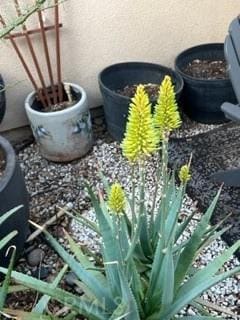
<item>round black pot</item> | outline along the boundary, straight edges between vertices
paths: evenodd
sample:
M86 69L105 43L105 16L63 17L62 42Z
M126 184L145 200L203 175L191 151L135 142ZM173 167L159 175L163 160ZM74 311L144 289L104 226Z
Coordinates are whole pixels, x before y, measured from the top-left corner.
M28 202L29 200L28 195L21 170L16 158L15 152L10 144L7 140L0 136L0 148L3 152L6 161L6 165L5 170L3 174L0 179L0 216L19 205L23 205L23 207L15 213L0 226L0 240L4 237L9 233L14 230L18 230L18 235L11 240L0 252L0 265L5 267L9 264L9 259L5 256L7 248L11 245L15 245L17 250L16 252L18 257L22 253L25 241L29 231L28 226L29 211Z
M3 89L4 87L4 82L2 77L0 73L0 124L4 116L6 107L5 92Z
M221 110L222 103L226 102L237 103L230 79L200 79L187 75L184 71L187 65L195 59L206 60L224 60L224 43L212 43L210 44L204 44L187 49L178 55L175 61L175 68L177 72L179 72L184 80L184 84L183 95L182 93L180 104L184 112L192 119L201 123L210 124L216 124L223 123L228 121Z
M176 72L169 68L156 64L141 62L126 62L112 65L104 69L99 75L99 83L100 89L103 99L105 117L108 129L109 132L114 139L121 141L124 135L127 119L129 106L131 99L116 92L117 90L122 89L127 85L142 84L146 84L150 83L159 84L161 83L165 75L170 75L175 86L176 96L179 100L183 86L183 81L180 75Z

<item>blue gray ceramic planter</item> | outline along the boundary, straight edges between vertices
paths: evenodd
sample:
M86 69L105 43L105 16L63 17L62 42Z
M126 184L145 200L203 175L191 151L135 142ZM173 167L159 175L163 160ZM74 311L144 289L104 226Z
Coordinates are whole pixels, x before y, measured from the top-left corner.
M39 147L41 155L46 159L57 162L67 162L82 157L91 149L92 143L92 129L89 108L85 90L79 86L71 83L68 83L73 91L79 98L75 105L60 111L50 112L42 112L33 107L36 96L35 92L32 92L27 98L25 102L25 109L33 131L34 136Z

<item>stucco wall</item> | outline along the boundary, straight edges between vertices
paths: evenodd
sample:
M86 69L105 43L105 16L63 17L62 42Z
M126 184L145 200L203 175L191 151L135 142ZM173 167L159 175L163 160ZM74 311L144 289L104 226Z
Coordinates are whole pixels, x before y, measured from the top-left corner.
M97 78L99 71L107 65L117 62L130 60L155 62L169 66L173 65L174 57L182 50L190 46L202 43L223 41L230 21L239 13L240 6L237 0L120 0L70 0L61 7L61 17L64 27L61 32L64 80L75 82L84 87L88 94L90 106L93 107L101 104L101 99L98 87ZM7 113L0 130L4 130L25 125L27 121L25 117L23 105L25 96L32 88L10 44L1 41L0 66L0 72L9 86L7 90ZM5 11L4 2L8 4L10 0L3 0L0 6ZM51 19L50 12L48 18Z

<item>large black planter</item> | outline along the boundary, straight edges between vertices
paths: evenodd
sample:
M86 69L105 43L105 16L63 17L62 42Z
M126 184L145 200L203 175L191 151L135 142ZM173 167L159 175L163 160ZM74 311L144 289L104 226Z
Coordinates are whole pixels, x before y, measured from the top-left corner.
M161 83L165 75L170 75L175 86L176 96L179 99L183 86L183 81L179 74L169 68L156 64L140 62L127 62L123 63L115 64L104 69L99 76L99 84L103 99L105 117L109 133L110 133L112 137L119 141L121 141L124 135L128 113L129 106L131 99L118 93L117 90L122 89L127 85L142 84L146 84L150 83L159 84Z
M3 90L4 86L4 82L2 77L0 73L0 124L4 116L5 112L6 104L5 95L5 91Z
M179 72L184 80L184 87L180 105L181 105L184 112L192 119L201 123L212 124L219 124L228 121L221 110L222 103L228 101L228 102L237 103L230 79L201 79L192 77L186 74L184 70L189 63L196 59L205 60L224 60L224 43L213 43L211 44L204 44L187 49L178 55L175 61L175 68L177 72Z
M15 153L11 145L7 140L0 136L0 152L3 152L6 161L6 165L5 170L3 174L0 178L0 215L2 215L11 209L15 208L17 206L22 204L24 208L22 208L14 214L0 226L0 240L10 232L14 230L18 230L18 235L0 251L0 265L5 267L8 265L9 259L5 257L6 249L11 245L15 245L17 249L17 255L21 254L23 250L25 240L29 231L28 226L28 216L29 212L28 203L28 194L25 185L23 176L19 165L16 159Z

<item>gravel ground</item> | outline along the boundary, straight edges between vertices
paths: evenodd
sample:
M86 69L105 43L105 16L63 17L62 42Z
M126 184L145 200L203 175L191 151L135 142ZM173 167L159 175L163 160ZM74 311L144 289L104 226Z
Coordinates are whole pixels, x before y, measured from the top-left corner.
M81 159L68 164L60 164L49 162L40 157L36 144L32 144L19 153L19 160L25 176L26 182L30 195L30 211L31 219L41 225L58 211L58 206L61 207L68 205L85 215L91 216L90 203L83 185L84 179L88 179L92 185L97 187L100 182L97 175L98 165L102 165L103 169L107 174L110 181L119 180L124 186L128 187L130 182L129 171L126 161L122 158L120 149L118 143L110 143L111 139L100 131L95 130L96 140L95 144L92 150L88 155ZM46 278L49 282L53 279L55 272L63 265L60 260L44 242L42 238L40 236L27 246L25 255L18 264L17 269L30 274L35 274L38 270L38 266L30 266L28 262L30 253L37 248L42 248L44 255L40 265L45 268L46 273L43 278ZM240 314L240 299L239 295L240 289L239 280L239 276L237 276L225 281L207 292L203 297L206 300L228 308L235 314ZM51 232L58 238L60 242L64 242L62 228L63 227L69 230L80 243L90 245L91 248L97 249L96 236L85 228L83 228L63 217L51 228ZM205 265L215 255L221 252L227 246L220 238L200 256L196 263L200 266ZM30 310L36 299L36 295L25 293L10 298L9 304L16 308L23 308ZM194 135L200 132L205 132L212 129L212 126L198 125L189 121L189 127L185 126L183 130L177 133L177 136ZM189 214L193 209L196 213L195 219L199 219L201 214L197 209L193 201L188 197L186 197L182 214L184 215ZM151 173L151 179L147 182L151 185L156 165L153 158L148 168ZM236 258L232 258L230 263L224 267L232 267L240 264ZM51 304L49 308L53 313L57 308L56 304ZM225 315L224 319L238 319L238 316L230 316ZM190 308L183 311L190 315L195 312ZM193 224L190 228L194 228Z

